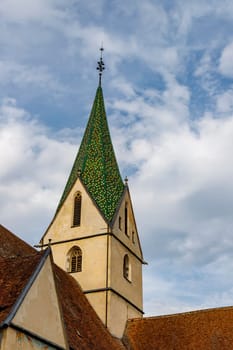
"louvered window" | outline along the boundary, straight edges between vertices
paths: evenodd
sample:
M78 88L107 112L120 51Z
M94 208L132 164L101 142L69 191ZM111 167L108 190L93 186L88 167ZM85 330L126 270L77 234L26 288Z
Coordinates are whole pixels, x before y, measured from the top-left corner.
M74 209L73 222L73 226L80 226L81 222L81 204L82 200L81 193L78 192L75 197L74 202Z
M73 248L70 254L70 272L72 273L77 272L81 272L82 270L82 252L80 248L78 247L74 247L76 248Z

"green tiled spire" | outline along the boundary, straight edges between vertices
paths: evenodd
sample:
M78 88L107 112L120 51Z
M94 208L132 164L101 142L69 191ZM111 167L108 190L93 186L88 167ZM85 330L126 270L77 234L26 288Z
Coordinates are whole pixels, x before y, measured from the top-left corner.
M106 116L102 89L99 84L87 126L76 158L57 210L59 210L79 175L84 184L85 184L90 194L104 216L110 223L116 210L119 201L123 193L124 185L120 175L112 144Z

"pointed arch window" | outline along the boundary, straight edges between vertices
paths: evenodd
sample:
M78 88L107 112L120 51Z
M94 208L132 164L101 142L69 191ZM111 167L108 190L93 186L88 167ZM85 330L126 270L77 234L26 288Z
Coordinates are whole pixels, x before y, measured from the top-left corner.
M131 281L131 266L129 258L130 257L126 254L124 257L123 262L123 274L124 278L128 280L129 281Z
M82 270L82 251L79 247L75 246L69 251L68 256L68 272L73 273L77 272L81 272Z
M74 200L74 205L73 222L73 226L80 226L81 222L81 211L82 197L80 192L77 192L75 197Z

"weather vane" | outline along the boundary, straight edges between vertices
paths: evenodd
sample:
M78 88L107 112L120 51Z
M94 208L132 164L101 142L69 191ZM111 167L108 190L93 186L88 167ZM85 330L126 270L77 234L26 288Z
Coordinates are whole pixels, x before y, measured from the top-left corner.
M100 49L101 55L100 54L100 59L97 63L97 68L96 68L99 72L99 86L101 86L101 84L102 72L103 72L105 68L105 63L104 65L103 58L102 59L103 51L104 51L103 44Z

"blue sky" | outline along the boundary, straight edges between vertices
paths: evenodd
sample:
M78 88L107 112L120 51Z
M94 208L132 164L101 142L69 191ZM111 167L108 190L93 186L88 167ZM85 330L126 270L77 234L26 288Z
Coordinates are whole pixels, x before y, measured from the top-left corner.
M75 156L88 118L98 82L96 67L100 46L103 41L106 68L103 79L103 87L108 118L115 149L123 178L127 174L145 258L150 264L144 268L144 307L147 315L153 315L233 304L232 272L233 268L233 167L232 160L233 136L233 1L149 1L98 0L85 2L76 0L1 0L0 5L0 199L1 223L32 244L37 243L53 216Z

